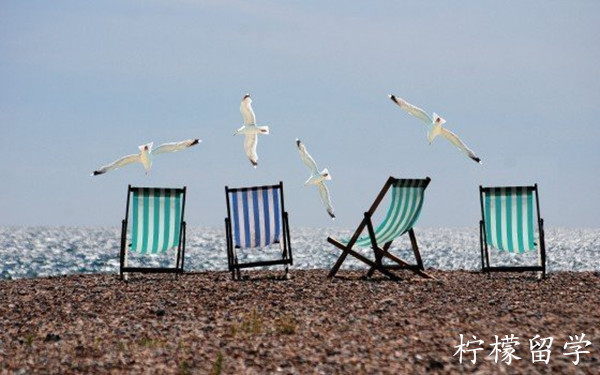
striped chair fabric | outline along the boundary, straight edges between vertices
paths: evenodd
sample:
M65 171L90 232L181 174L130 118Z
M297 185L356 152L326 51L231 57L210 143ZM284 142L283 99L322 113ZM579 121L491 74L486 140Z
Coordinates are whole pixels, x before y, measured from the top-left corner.
M533 196L534 186L523 186L521 187L496 187L483 189L483 212L484 216L486 240L487 244L501 251L516 252L522 253L526 251L535 249L534 200Z
M413 179L401 179L392 185L392 195L390 205L384 219L375 231L375 237L378 245L382 245L401 236L411 229L417 220L422 209L424 198L424 192L429 180ZM367 235L357 238L356 245L360 247L369 247L372 245L370 237ZM342 241L348 243L349 239Z
M236 189L229 190L231 205L234 246L237 248L249 248L264 247L279 242L281 233L281 221L282 215L281 210L280 189L279 185L259 187Z
M154 254L165 251L171 248L179 246L182 220L182 197L184 193L183 189L157 188L133 188L131 210L132 231L131 238L131 250L140 253L149 253Z

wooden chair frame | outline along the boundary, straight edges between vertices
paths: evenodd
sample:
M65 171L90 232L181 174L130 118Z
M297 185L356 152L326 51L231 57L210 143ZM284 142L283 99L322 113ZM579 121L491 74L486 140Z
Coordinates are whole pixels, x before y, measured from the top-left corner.
M182 194L181 225L179 234L179 243L177 247L176 259L176 263L175 267L135 267L125 266L126 255L127 247L132 245L127 243L127 230L129 215L130 198L132 193L137 190L150 189L147 187L133 187L128 184L126 210L125 218L122 222L121 242L120 251L120 276L121 280L124 280L124 273L173 273L180 274L184 272L185 247L186 237L186 223L184 219L186 200L186 187L173 189Z
M226 241L228 261L228 268L232 275L233 280L241 280L241 269L264 266L281 265L285 265L285 275L288 276L289 269L289 265L293 265L293 258L289 230L289 225L288 214L285 210L284 199L283 184L281 181L276 185L268 185L237 188L230 188L225 185L225 191L227 206L227 216L225 219ZM241 191L251 191L265 188L274 189L279 189L279 198L281 210L280 210L282 230L280 239L277 243L281 243L282 250L280 259L269 260L241 263L239 262L233 236L232 221L230 199L230 193Z
M498 187L487 187L479 186L480 199L482 219L480 221L480 241L482 272L489 274L492 272L542 272L542 278L545 278L546 272L546 256L545 245L544 222L540 215L539 196L538 187L535 183L533 186L527 186L501 187L506 189L513 188L520 188L525 187L532 190L535 194L535 206L537 217L537 221L539 236L539 243L538 252L540 265L536 266L490 266L490 253L487 241L487 235L485 227L484 202L483 196L485 192Z
M407 269L425 278L434 278L426 273L425 274L416 238L413 228L408 229L412 249L416 260L416 264L411 264L407 261L396 256L390 253L389 249L393 241L393 239L380 247L376 242L374 226L373 227L372 218L379 205L386 195L391 186L403 180L395 178L390 176L379 193L368 211L364 213L364 217L346 245L331 237L327 237L327 241L342 251L342 253L328 274L328 278L334 278L349 253L351 255L370 266L367 277L371 277L375 271L378 271L394 280L398 280L397 275L390 270ZM353 250L355 244L365 227L367 228L375 258L374 261ZM393 262L391 265L384 265L382 262L383 257ZM424 189L428 186L431 179L427 176Z

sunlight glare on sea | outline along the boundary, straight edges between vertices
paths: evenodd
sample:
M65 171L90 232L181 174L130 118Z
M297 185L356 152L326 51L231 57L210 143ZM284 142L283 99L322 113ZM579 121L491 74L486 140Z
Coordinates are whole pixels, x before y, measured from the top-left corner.
M0 279L30 278L85 273L119 273L120 229L115 227L97 228L53 227L0 227ZM414 228L425 268L432 268L444 270L477 270L481 267L479 240L479 230L473 227L463 228ZM600 229L548 228L546 232L547 264L548 271L600 271ZM329 269L341 253L326 241L328 236L341 237L349 236L352 232L323 228L291 228L291 239L294 263L291 269ZM185 271L227 271L227 261L224 229L188 227L185 260ZM144 266L173 264L174 252L156 256L141 256L134 254L129 256L131 266L135 262ZM494 259L507 264L527 263L534 264L537 260L537 253L518 255L504 253ZM404 236L392 245L392 252L405 259L412 260L413 256L408 237ZM275 255L280 250L276 247L269 250L255 250L237 253L241 259L256 259ZM342 267L349 268L365 268L366 266L349 256ZM363 254L369 254L369 249L364 249Z

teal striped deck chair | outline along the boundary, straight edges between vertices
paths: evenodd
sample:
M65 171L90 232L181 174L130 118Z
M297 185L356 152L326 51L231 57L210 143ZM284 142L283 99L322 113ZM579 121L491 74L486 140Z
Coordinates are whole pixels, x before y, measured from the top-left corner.
M481 250L482 272L500 272L504 271L521 272L533 271L541 272L541 276L545 277L546 268L545 266L546 260L543 221L540 216L538 189L537 184L530 186L494 187L480 187L480 196L482 219L480 223L480 244ZM490 266L491 248L498 251L519 254L532 251L538 251L538 265L524 266Z
M420 214L424 200L424 193L430 181L429 177L422 179L399 179L390 176L368 211L364 213L364 217L354 233L350 238L340 240L330 237L326 240L342 251L342 253L328 275L329 279L335 276L347 256L351 255L370 266L367 276L371 277L376 270L393 279L399 279L392 270L407 269L412 271L425 278L432 278L424 270L413 228ZM393 241L408 232L416 262L412 264L388 252ZM391 196L390 202L386 215L380 224L375 228L372 221L373 216L382 201L391 189ZM369 248L373 250L374 259L370 259L355 250L355 248ZM361 236L366 227L367 233ZM388 264L383 264L384 257Z
M228 260L228 266L234 280L241 280L241 269L254 267L278 265L285 265L285 278L288 278L288 268L293 262L289 231L288 214L285 210L283 191L283 183L275 185L234 188L225 187L227 207L227 218L225 218L226 240ZM271 255L264 257L264 249L278 246L276 260ZM251 252L255 255L252 260L241 261L237 254L242 251L247 254Z
M126 215L122 223L120 262L120 275L122 280L127 272L154 273L183 273L184 261L186 224L184 220L184 215L186 192L186 187L180 188L163 188L133 187L129 184L127 194ZM172 251L175 265L171 267L132 267L128 265L128 251L151 256Z

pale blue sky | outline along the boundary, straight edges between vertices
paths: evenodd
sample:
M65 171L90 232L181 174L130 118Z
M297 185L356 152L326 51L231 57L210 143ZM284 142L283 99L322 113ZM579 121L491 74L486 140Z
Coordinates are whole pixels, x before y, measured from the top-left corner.
M225 210L224 185L244 186L284 181L286 200L292 226L354 228L388 176L432 178L419 225L435 227L476 226L480 217L478 185L539 184L542 214L548 226L600 227L600 176L600 132L597 121L600 98L600 1L522 1L511 3L492 1L149 1L1 1L0 9L0 225L118 225L124 216L127 183L140 186L188 186L187 224L222 227ZM447 119L447 127L457 133L484 161L481 167L439 138L429 147L424 126L388 100L390 92ZM184 152L157 157L148 177L137 164L97 177L88 176L94 169L125 154L136 153L138 145L152 140L157 144L196 137L203 139L202 145ZM259 167L254 171L242 151L242 138L231 135L241 124L240 99L249 91L259 124L269 125L272 134L259 138ZM301 138L321 168L328 167L334 179L328 184L338 219L332 223L320 202L315 188L302 186L309 173L298 157L294 139Z

